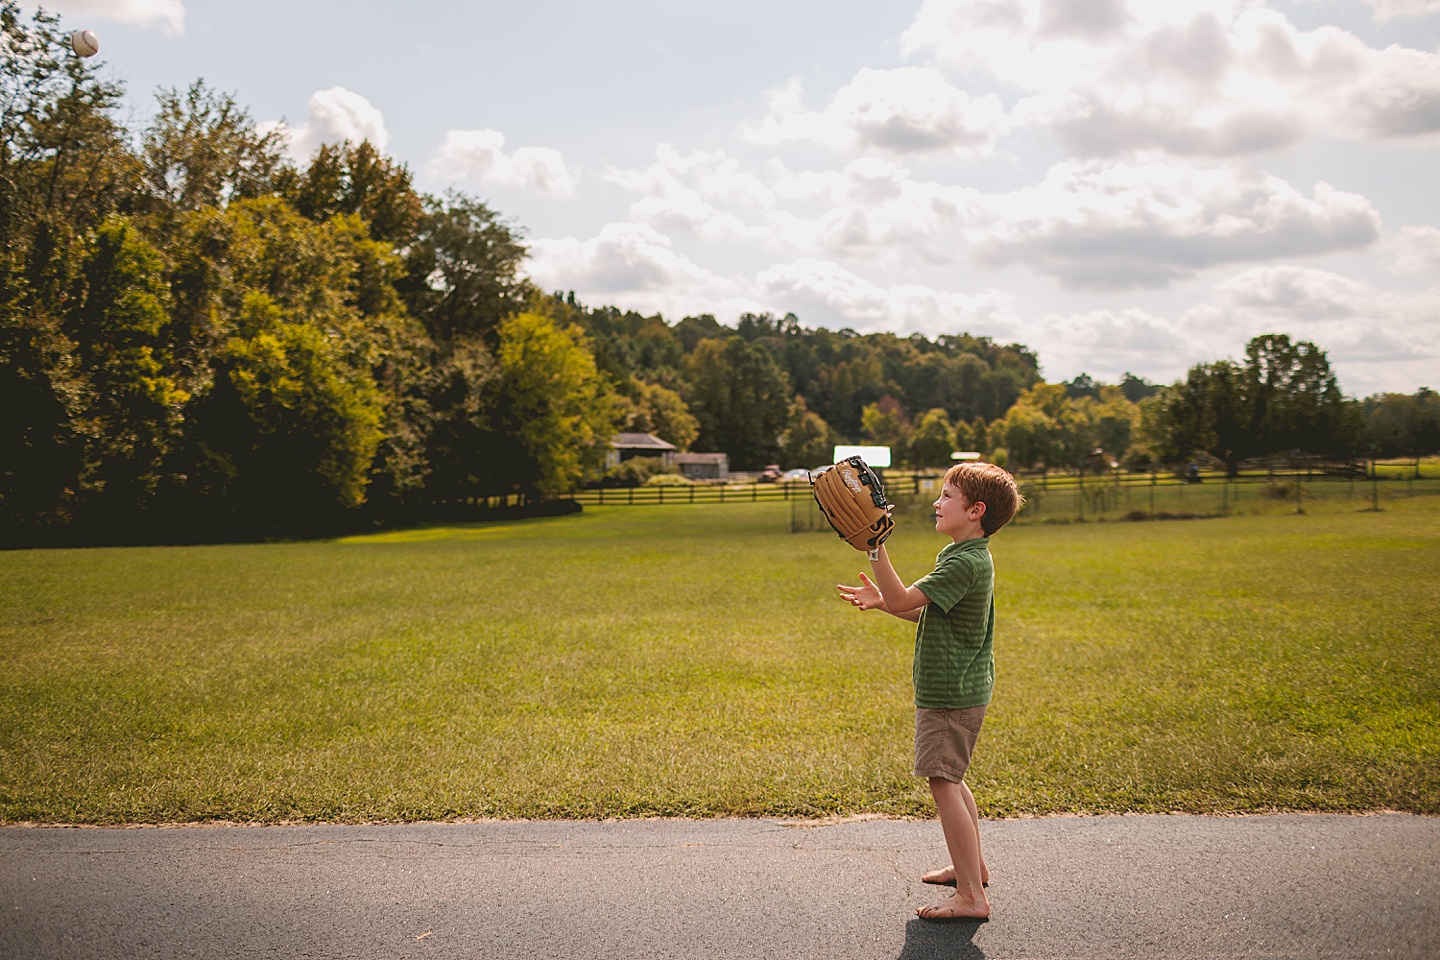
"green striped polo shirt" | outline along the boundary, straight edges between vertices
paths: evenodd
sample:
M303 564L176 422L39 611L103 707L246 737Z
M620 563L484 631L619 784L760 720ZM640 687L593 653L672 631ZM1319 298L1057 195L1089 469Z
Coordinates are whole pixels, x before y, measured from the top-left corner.
M988 548L988 536L947 545L938 553L935 570L914 584L931 601L922 607L916 634L913 668L916 707L954 710L989 704L994 682L993 640L994 628L994 564Z

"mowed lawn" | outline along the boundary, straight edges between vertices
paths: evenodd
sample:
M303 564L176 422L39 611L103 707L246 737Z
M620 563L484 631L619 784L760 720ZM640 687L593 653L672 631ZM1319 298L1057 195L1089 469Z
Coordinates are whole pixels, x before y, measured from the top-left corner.
M863 558L828 533L788 533L788 504L590 508L582 516L382 534L339 541L225 546L0 552L0 822L359 821L499 817L930 815L928 789L910 774L912 626L838 601L832 584L853 581ZM1377 515L1346 506L1310 514L1006 529L992 542L998 573L997 687L969 779L986 816L1115 811L1404 810L1440 814L1440 497L1395 501ZM891 544L904 578L922 576L945 541L908 514Z

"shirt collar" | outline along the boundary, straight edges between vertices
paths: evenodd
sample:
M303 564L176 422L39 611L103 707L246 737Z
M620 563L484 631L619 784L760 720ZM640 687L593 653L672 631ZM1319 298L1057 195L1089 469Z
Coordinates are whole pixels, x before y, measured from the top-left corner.
M937 556L937 561L945 559L967 551L982 550L988 550L989 536L962 541L958 543L952 542L944 547Z

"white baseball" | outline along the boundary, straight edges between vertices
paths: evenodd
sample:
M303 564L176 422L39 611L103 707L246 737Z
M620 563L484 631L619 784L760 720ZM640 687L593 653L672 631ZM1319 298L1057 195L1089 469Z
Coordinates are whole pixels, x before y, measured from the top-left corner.
M98 40L94 32L87 30L77 30L72 33L70 38L71 46L75 53L82 57L89 57L95 55L99 50Z

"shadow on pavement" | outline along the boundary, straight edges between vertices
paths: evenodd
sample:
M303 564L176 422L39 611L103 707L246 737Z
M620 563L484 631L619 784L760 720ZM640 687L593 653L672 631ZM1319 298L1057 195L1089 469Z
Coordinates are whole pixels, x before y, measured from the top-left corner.
M917 918L907 923L905 942L897 960L984 960L985 953L973 943L973 939L980 926L980 921L957 920L937 922Z

